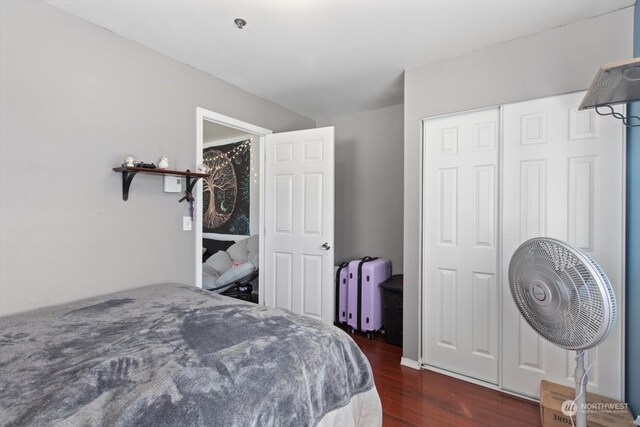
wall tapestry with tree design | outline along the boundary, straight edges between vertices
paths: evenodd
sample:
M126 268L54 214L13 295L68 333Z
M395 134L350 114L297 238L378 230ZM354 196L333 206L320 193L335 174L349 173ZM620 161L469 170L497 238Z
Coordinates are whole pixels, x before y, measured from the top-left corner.
M238 235L250 235L250 227L249 210L250 206L250 139L234 143L203 148L203 162L211 169L208 177L203 179L203 232Z

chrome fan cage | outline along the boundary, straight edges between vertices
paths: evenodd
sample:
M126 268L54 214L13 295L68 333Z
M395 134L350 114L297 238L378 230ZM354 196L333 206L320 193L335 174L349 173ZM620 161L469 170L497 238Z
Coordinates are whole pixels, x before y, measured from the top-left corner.
M533 238L523 243L512 256L509 266L509 284L513 299L523 317L534 330L547 340L565 349L578 351L596 346L606 338L613 328L616 318L616 304L614 291L605 273L593 259L577 247L559 240L548 238Z

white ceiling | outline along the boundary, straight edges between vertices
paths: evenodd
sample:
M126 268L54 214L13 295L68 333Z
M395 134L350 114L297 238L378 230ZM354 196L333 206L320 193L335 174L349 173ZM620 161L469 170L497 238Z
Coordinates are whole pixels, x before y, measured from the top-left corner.
M256 95L313 119L325 118L397 104L403 102L403 70L606 13L632 5L635 0L457 0L403 1L266 1L156 0L46 0L51 4L191 66L206 72ZM248 22L244 29L238 30L232 21L239 16Z

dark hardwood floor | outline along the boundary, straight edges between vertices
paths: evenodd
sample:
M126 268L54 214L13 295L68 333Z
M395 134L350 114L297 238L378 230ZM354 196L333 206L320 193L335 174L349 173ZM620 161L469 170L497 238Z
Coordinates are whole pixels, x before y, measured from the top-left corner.
M473 384L427 370L418 371L400 365L402 348L386 343L383 335L378 334L370 341L362 334L352 334L353 338L368 358L373 369L376 386L380 396L384 414L383 427L404 426L432 426L436 427L459 426L506 426L513 427L540 426L540 412L537 404Z

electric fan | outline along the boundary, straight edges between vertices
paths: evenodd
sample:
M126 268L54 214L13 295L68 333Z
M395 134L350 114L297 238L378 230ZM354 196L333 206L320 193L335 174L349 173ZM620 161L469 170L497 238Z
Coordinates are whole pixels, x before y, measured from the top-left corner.
M612 330L616 319L616 303L614 291L606 275L597 263L580 249L563 241L550 238L533 238L520 245L512 257L509 266L509 283L512 296L521 314L527 322L538 334L559 347L577 352L574 378L576 383L576 396L570 409L576 411L576 423L578 427L586 427L586 401L587 371L584 366L584 352L602 342Z

